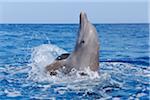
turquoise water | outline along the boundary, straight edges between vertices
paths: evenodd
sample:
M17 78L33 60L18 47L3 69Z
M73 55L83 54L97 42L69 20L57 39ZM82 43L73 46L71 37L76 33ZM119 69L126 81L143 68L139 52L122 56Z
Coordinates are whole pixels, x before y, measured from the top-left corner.
M98 32L100 44L100 66L99 68L100 76L96 76L95 73L90 72L91 76L80 76L76 75L68 76L62 75L50 77L44 71L44 67L48 64L52 62L57 56L65 52L70 52L74 49L78 29L78 25L74 24L1 24L0 27L0 99L24 99L22 98L31 99L95 99L119 99L133 99L137 98L147 100L145 99L149 99L150 84L149 81L150 76L149 55L149 24L97 24L95 25Z

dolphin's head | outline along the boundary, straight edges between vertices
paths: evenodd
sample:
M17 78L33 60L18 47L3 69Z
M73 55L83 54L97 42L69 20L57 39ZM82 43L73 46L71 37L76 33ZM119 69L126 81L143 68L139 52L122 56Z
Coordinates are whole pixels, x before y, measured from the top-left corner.
M76 43L75 50L78 51L80 49L84 49L84 51L89 51L89 52L93 51L97 51L93 48L99 48L98 39L98 37L97 32L95 28L88 20L86 13L82 12L80 14L80 25L78 33L78 35Z
M80 14L80 24L79 28L78 35L75 48L73 54L73 61L75 62L79 62L77 63L78 65L76 66L80 66L79 70L83 65L83 67L88 66L93 67L90 69L95 70L97 70L99 54L99 45L97 32L95 28L88 20L86 13L82 12ZM94 69L93 66L96 66Z

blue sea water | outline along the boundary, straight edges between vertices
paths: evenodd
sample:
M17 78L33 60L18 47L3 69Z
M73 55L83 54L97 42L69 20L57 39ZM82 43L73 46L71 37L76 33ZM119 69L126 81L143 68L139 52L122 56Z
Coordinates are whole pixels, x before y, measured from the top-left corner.
M149 24L95 24L98 33L100 44L100 56L99 54L100 61L100 65L99 69L100 75L98 78L93 72L89 77L75 76L77 75L67 76L63 75L50 77L44 71L44 66L50 63L59 55L65 52L71 52L74 48L78 30L79 25L75 24L0 24L0 99L69 99L110 99L136 99L146 100L150 99L149 96L150 86L150 82L149 49Z

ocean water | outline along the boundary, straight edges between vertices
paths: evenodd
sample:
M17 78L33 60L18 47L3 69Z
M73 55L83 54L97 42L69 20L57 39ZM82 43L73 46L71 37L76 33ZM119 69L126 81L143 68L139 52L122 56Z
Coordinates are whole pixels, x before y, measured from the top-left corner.
M100 74L99 76L95 73L91 72L87 70L89 74L88 76L80 76L76 73L69 76L65 75L61 73L56 76L50 76L44 71L44 67L49 64L59 55L66 52L71 52L74 48L78 30L79 25L75 24L0 24L0 99L58 99L68 99L66 100L75 99L91 99L89 100L98 99L112 99L116 100L121 99L137 99L146 100L150 99L149 95L150 89L150 82L149 47L149 24L95 24L98 33L100 44L100 56L99 54L100 62L99 70Z

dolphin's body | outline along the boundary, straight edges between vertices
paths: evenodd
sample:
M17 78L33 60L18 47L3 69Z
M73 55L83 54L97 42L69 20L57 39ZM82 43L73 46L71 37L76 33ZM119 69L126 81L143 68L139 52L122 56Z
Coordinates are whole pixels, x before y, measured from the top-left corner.
M89 66L90 70L97 72L98 71L99 63L99 44L97 32L95 27L89 22L85 13L83 12L81 12L80 15L80 25L79 29L78 36L74 50L71 54L63 54L56 58L54 62L46 67L46 70L52 74L56 74L56 70L60 70L64 73L66 74L70 72L73 69L79 70L84 72Z

